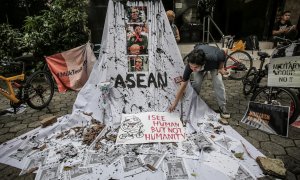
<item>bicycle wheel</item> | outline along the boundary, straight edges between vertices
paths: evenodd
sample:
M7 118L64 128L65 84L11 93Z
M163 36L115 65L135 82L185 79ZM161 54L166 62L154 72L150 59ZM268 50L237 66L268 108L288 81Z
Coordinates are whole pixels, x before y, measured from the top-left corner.
M247 73L244 79L242 80L243 84L243 94L246 96L250 94L250 93L254 91L253 90L255 87L257 82L256 81L257 71L255 67L252 67Z
M228 55L224 65L226 70L229 70L229 77L235 80L239 80L243 79L246 75L249 69L252 68L253 64L253 60L252 58L247 52L243 51L235 51Z
M26 101L29 106L34 109L38 109L39 110L44 108L47 107L52 99L54 92L54 84L53 80L49 74L47 72L43 71L37 71L30 76L26 82L26 97L27 97Z
M297 97L290 89L279 87L265 87L260 89L255 93L253 95L251 98L251 101L267 104L286 106L290 107L290 113L289 122L290 124L294 122L298 116L300 111L299 102L298 98Z

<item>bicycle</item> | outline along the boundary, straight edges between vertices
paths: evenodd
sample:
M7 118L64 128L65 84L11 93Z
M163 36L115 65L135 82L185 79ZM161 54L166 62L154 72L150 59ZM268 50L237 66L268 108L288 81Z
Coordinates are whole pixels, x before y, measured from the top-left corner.
M0 72L4 73L7 75L1 74L0 76L0 80L5 82L7 91L4 86L0 84L0 94L6 98L10 100L10 106L14 109L14 113L16 113L16 110L21 104L26 103L32 108L35 109L40 110L48 106L53 97L54 91L54 83L51 77L47 72L43 71L37 71L31 74L27 79L25 73L25 62L6 62L0 61ZM21 67L21 73L17 73L17 75L12 75L11 73L12 71L17 72Z
M229 54L226 54L226 59L224 65L224 69L229 72L229 75L228 76L232 79L236 80L240 80L244 79L247 74L248 70L252 68L253 66L253 59L246 51L238 50L236 51L234 51ZM233 40L234 36L223 36L221 42L222 40L222 47L224 47L224 43L227 39L226 48L231 49L233 45Z
M264 52L258 52L259 59L260 61L260 65L258 69L252 67L248 72L243 82L243 91L244 95L248 95L251 93L253 94L250 99L250 101L260 102L260 103L276 105L286 106L290 107L290 124L294 122L297 118L300 113L300 105L299 103L300 91L298 88L298 94L291 90L291 88L281 87L268 87L266 86L262 87L259 85L262 79L268 75L268 63L263 70L264 62L265 64L265 59L270 57L274 58L279 57L283 57L277 53L282 53L282 49L286 48L291 45L287 45L285 46L279 47L273 52L272 56Z

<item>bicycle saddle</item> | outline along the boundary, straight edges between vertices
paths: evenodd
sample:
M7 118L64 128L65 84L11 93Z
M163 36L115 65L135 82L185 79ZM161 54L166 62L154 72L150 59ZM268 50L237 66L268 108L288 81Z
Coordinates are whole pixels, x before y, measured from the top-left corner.
M256 54L258 54L259 57L260 55L260 59L264 59L270 57L270 55L269 54L265 52L260 52L260 51Z
M31 62L35 61L34 58L34 56L30 54L28 54L26 55L20 56L13 59L14 61L18 62L22 62L26 63L27 62Z

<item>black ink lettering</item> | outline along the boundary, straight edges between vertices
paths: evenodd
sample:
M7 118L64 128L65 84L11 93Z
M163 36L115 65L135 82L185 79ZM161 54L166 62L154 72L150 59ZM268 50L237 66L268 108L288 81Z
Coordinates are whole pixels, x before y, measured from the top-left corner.
M115 85L114 87L117 88L119 84L120 86L121 84L121 87L125 88L126 87L123 79L121 75L119 73L116 78Z

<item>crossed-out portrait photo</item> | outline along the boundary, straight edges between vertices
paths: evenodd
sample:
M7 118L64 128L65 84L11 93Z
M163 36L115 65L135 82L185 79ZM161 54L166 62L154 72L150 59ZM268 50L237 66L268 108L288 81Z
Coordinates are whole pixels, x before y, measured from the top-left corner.
M128 24L126 28L127 36L127 54L132 55L148 54L148 29L146 24Z
M128 56L128 71L131 72L144 72L149 70L148 60L148 56Z
M145 6L131 6L133 7L129 7L126 12L126 16L128 21L128 23L144 23L146 21L147 17L147 7Z

